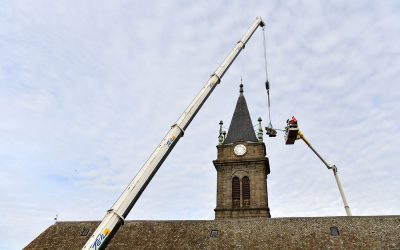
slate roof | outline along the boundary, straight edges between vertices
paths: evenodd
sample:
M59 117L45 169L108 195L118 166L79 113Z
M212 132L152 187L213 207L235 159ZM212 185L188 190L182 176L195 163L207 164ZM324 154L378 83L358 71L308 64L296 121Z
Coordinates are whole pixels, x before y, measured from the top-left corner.
M235 110L229 128L227 136L223 144L227 144L234 143L240 141L254 142L258 142L253 126L245 98L243 94L243 84L240 84L240 94L238 98Z
M400 249L399 233L400 229L400 216L363 216L286 218L274 218L270 219L262 218L231 220L185 221L125 221L109 244L106 250L157 249ZM101 221L95 222L80 222L57 222L42 233L24 249L30 250L55 249L60 250L81 249ZM336 227L337 235L333 232Z

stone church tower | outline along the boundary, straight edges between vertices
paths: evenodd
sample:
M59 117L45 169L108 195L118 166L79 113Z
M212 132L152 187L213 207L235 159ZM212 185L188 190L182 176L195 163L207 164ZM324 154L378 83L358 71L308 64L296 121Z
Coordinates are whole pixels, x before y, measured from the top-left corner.
M215 167L217 172L217 204L215 210L215 219L246 218L264 217L271 218L268 205L267 180L267 176L270 172L269 162L266 156L266 148L261 138L257 139L250 116L243 92L243 86L241 83L240 88L240 93L228 132L225 139L221 138L220 143L217 147L217 159L213 161Z

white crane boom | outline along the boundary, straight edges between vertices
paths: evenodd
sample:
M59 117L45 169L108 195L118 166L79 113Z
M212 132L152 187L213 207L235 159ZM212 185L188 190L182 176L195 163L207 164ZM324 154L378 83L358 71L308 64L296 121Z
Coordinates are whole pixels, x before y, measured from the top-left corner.
M228 55L222 63L212 75L205 85L197 95L181 116L168 132L143 166L118 199L107 213L100 224L83 247L82 249L104 249L112 237L123 223L132 208L150 181L176 144L183 135L185 130L195 116L221 79L235 59L259 26L263 27L265 25L261 17L257 17L255 22L251 26L242 38Z

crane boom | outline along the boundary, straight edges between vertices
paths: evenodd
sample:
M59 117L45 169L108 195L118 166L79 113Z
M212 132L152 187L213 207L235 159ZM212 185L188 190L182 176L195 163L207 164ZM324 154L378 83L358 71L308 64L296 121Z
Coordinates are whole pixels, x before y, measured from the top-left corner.
M348 204L338 175L338 171L336 166L325 161L325 160L316 150L311 144L305 137L303 133L299 130L297 120L293 115L291 120L287 119L287 125L285 129L285 140L287 145L294 144L296 140L302 139L306 144L317 156L324 164L328 169L332 169L339 190L344 206L346 213L347 216L352 216L349 205Z
M332 169L338 188L343 202L347 217L348 216L352 216L352 214L346 198L340 181L339 179L338 172L336 165L330 164L326 162L324 158L317 152L311 144L305 137L303 133L299 130L297 135L298 139L302 139L306 144L317 156L325 165L328 169Z
M179 140L184 134L185 130L207 99L228 69L259 26L262 27L265 25L261 17L257 17L255 21L247 31L240 41L236 45L212 75L204 86L174 125L171 128L134 178L126 188L114 204L108 211L100 224L83 247L82 249L104 249L112 237L123 223L132 208L150 181Z

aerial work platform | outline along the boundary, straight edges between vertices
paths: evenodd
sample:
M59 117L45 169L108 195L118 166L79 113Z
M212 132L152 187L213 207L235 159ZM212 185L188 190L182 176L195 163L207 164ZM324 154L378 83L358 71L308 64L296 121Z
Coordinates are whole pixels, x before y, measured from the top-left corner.
M296 118L293 115L291 120L287 120L287 125L285 129L285 141L286 145L292 144L296 143L295 142L298 138L298 134L299 130Z

